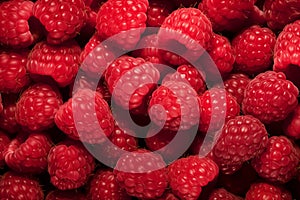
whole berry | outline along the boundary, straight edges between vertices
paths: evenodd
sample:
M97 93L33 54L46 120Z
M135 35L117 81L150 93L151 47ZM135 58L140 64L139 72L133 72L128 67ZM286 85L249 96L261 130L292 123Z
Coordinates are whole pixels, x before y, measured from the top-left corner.
M0 169L4 167L5 165L4 153L7 149L10 142L10 139L7 134L1 131L0 132Z
M291 82L287 80L285 75L281 72L268 71L258 75L253 79L250 82L247 86L244 93L244 98L242 104L242 109L245 115L246 114L252 115L257 118L264 123L268 123L285 119L289 113L295 109L298 103L297 99L299 92L296 86Z
M298 104L294 111L284 120L284 124L283 128L284 132L286 135L296 139L300 139L300 105Z
M214 190L213 191L210 195L208 200L242 200L243 198L237 196L227 191L227 190L223 188L219 188Z
M49 192L46 197L45 200L74 200L72 199L76 198L76 200L86 200L86 195L81 192L77 190L69 190L65 191L59 190L54 190L50 192Z

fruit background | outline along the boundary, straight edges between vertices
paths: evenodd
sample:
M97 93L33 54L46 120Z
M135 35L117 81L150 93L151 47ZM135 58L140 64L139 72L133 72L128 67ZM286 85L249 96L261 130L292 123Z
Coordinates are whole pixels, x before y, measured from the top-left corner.
M300 199L300 109L299 100L300 78L300 0L294 0L135 0L1 0L0 5L0 200L85 200L97 200L157 199L166 200L186 199L221 200L285 200ZM145 131L134 130L126 118L122 118L122 112L129 112L134 123L142 127L150 123L155 124ZM178 44L185 56L158 47L162 44ZM176 147L166 148L177 135L184 138ZM91 153L90 149L108 158L104 164ZM218 76L222 77L222 83L212 83L209 78ZM177 158L172 157L179 149L184 152ZM102 42L114 37L110 46ZM127 53L116 58L116 51ZM201 67L195 67L186 56ZM117 115L113 114L114 107L119 109ZM213 64L207 62L206 52ZM199 156L203 150L208 152L203 156ZM120 156L120 149L127 152ZM194 48L201 44L201 49ZM136 48L140 45L147 48Z

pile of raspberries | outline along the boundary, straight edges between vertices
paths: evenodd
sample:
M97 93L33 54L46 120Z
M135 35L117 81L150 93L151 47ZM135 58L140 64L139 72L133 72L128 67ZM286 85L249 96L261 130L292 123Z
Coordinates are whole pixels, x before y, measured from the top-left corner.
M0 200L128 200L132 199L151 200L287 200L300 199L300 106L299 102L300 76L300 0L90 0L1 0L0 5ZM175 47L176 52L162 47Z

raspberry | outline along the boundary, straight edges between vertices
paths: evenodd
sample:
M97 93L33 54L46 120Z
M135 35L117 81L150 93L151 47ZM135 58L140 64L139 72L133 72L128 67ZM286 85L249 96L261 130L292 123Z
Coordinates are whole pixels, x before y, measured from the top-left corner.
M152 128L151 130L151 127L147 134L147 137L145 138L145 142L148 149L152 151L156 151L158 150L163 151L163 149L162 148L169 144L173 139L175 136L177 132L164 129L161 130L157 133L156 129Z
M167 179L167 170L165 167L165 163L160 155L151 152L143 149L138 150L130 153L126 153L121 156L118 161L114 170L115 175L117 180L122 188L125 188L126 192L131 196L148 199L152 198L154 199L162 195L166 189L168 184Z
M242 200L243 198L236 196L233 194L229 192L223 188L218 188L220 189L215 189L210 195L208 200Z
M79 140L79 138L82 142L95 143L100 143L105 136L109 136L113 130L114 124L113 117L109 107L107 103L98 92L94 92L89 89L81 89L76 92L69 100L60 107L55 116L55 123L60 130L61 130L72 139Z
M0 92L0 115L3 110L2 97Z
M270 123L275 121L279 121L285 119L289 113L295 109L298 103L297 98L299 92L296 86L291 82L287 80L285 75L281 72L268 71L258 75L252 80L250 82L246 88L244 94L244 98L242 104L242 109L245 115L246 114L252 115L257 118L264 123Z
M95 166L95 162L93 158L80 142L72 141L64 141L51 149L48 156L48 172L51 178L51 183L56 187L61 190L67 190L74 189L78 188L82 186L86 183L89 176L93 171Z
M28 51L25 50L20 52L4 51L3 50L0 54L0 91L6 93L16 93L20 92L23 88L29 84L30 80L28 75L26 71L26 65L27 61Z
M294 111L284 120L284 124L283 128L284 132L286 135L296 139L300 139L300 105L298 104Z
M125 49L130 49L134 47L137 43L146 26L147 16L146 12L149 5L148 0L136 0L132 1L128 0L109 0L104 3L100 8L98 12L96 28L100 37L106 39L116 34L119 34L112 39L112 40L118 44L121 47Z
M277 186L269 183L263 182L259 182L261 183L256 183L252 184L250 188L246 194L246 196L245 200L262 200L266 199L281 200L292 200L292 196L289 191L288 191L284 188L281 186Z
M201 158L197 156L190 156L185 158L181 158L172 163L168 168L168 174L169 178L170 186L174 194L183 199L197 199L202 191L202 187L206 186L216 178L218 174L218 167L211 159L207 158Z
M109 139L113 144L117 146L123 150L128 151L133 151L137 150L138 146L138 142L137 138L134 137L134 133L131 131L122 129L116 125L112 133L109 137Z
M72 82L76 75L79 67L79 58L81 50L78 44L74 41L70 41L60 45L61 46L54 46L49 44L45 42L41 42L35 45L28 57L27 68L28 72L32 74L30 75L49 76L55 81L62 87L66 86Z
M63 191L59 190L55 190L50 192L49 192L45 199L46 200L74 200L72 199L76 198L76 200L86 200L86 199L85 195L77 190L71 190Z
M241 72L247 73L248 75L257 74L261 72L265 71L271 66L272 62L274 46L275 46L276 38L275 34L268 28L263 28L259 26L255 25L248 28L239 34L233 39L232 44L233 49L236 56L235 65L235 70Z
M5 165L4 154L7 149L10 142L10 139L4 132L0 131L0 169L4 167Z
M217 142L214 146L213 152L214 156L214 160L222 171L229 169L233 166L239 166L245 162L255 157L264 151L268 141L268 134L266 130L264 125L257 119L249 115L244 116L237 116L226 123L223 128L221 132ZM235 171L232 169L231 173Z
M29 199L42 200L44 199L44 195L41 187L36 179L24 175L20 175L14 172L9 171L2 176L0 180L0 195L2 199L16 199L25 200Z
M51 44L59 44L70 39L74 38L83 26L87 17L85 10L85 5L83 0L63 0L65 1L57 0L50 1L46 0L37 0L33 7L33 14L43 25L47 32L47 41Z
M159 0L149 0L149 6L147 10L147 19L146 23L147 27L160 27L161 25L164 21L174 9L172 3L169 1L163 2Z
M22 93L16 105L16 121L21 125L27 129L34 131L39 131L44 130L54 125L54 116L62 102L61 96L58 90L52 86L40 83L38 83L31 86Z
M108 199L115 200L121 199L119 200L130 200L131 198L126 192L125 190L120 187L116 177L113 172L114 171L99 169L95 174L92 178L92 179L89 185L90 185L87 198L91 200L104 200Z
M16 115L15 117L16 109L16 96L12 95L8 95L4 97L3 102L3 109L2 114L0 111L0 128L4 130L8 133L13 134L20 130L20 126L16 121Z
M286 183L294 176L296 175L297 171L297 167L299 163L299 158L296 150L290 140L284 136L272 136L269 140L266 148L263 153L259 155L259 156L252 160L252 164L254 168L261 177L274 182Z

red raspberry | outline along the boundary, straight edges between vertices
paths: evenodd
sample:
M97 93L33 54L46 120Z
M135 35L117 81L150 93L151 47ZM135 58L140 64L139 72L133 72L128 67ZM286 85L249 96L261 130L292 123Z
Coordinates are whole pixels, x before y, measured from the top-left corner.
M3 110L2 97L0 92L0 115Z
M49 76L55 81L62 87L66 86L72 82L76 75L79 67L79 58L81 51L81 49L78 44L74 41L70 41L60 45L61 46L54 46L49 44L45 42L41 42L35 45L28 57L27 68L28 72L32 74L30 75Z
M116 34L119 34L112 39L112 40L122 47L122 48L129 49L133 48L137 43L146 26L147 15L146 13L149 5L148 0L136 0L132 1L128 0L109 0L104 3L100 8L98 12L96 28L100 37L106 39Z
M19 98L16 96L5 96L3 99L3 110L2 114L0 111L0 128L4 130L8 133L13 134L17 132L20 128L20 125L17 123L15 114L16 112L16 98Z
M26 65L27 61L28 51L25 50L21 52L3 51L0 54L0 91L6 93L16 93L20 92L23 88L29 84L30 80L27 72L26 71Z
M87 198L90 200L108 200L106 199L115 200L130 200L131 198L126 192L125 190L120 187L118 182L117 181L116 175L114 175L113 171L100 169L95 174L92 178L90 183L89 184L88 194Z
M27 200L29 199L42 200L44 199L44 195L43 191L38 182L36 179L22 175L19 175L13 172L7 172L1 177L0 182L0 195L2 199L12 199Z
M155 90L152 95L149 104L148 112L150 117L156 125L160 127L164 127L164 129L168 129L172 131L176 131L179 129L186 130L199 123L199 104L196 91L188 84L184 82L167 81Z
M172 3L169 1L165 1L165 2L158 0L149 0L149 6L147 10L147 18L146 25L149 27L160 27L163 22L164 22L165 18L169 16L169 15L174 9Z
M200 104L200 115L199 130L204 133L208 131L213 132L211 131L216 131L220 129L226 121L240 114L240 108L235 98L228 93L225 89L211 88L203 93L199 98Z
M60 44L65 41L75 37L80 30L83 26L87 17L85 10L85 5L83 0L63 0L65 1L58 0L54 0L50 1L46 0L39 0L34 3L33 9L33 13L35 17L39 19L39 20L44 26L47 32L47 42L54 44Z
M137 150L138 146L138 142L137 138L134 137L135 132L134 134L131 130L126 130L122 129L116 125L112 133L109 137L109 139L113 144L117 146L123 150L128 151L133 151Z
M81 143L74 141L66 141L57 145L50 150L48 157L48 172L51 178L51 183L56 187L61 190L67 190L74 189L78 188L82 186L86 183L89 176L92 172L94 170L95 164L94 158L90 154L84 147Z
M230 74L226 79L224 82L224 86L227 92L231 94L232 96L236 98L237 103L241 105L244 97L244 91L247 86L251 80L247 75L240 73L236 73L234 74Z
M214 160L222 171L229 169L233 166L240 166L245 162L255 157L263 152L267 144L268 140L268 135L267 131L264 126L259 120L254 117L250 115L244 116L238 116L226 122L226 124L224 125L217 142L214 146L213 152L214 156ZM233 173L234 169L229 172Z
M257 4L260 4L256 2L257 3L254 3L258 5L254 5L254 8L249 16L248 20L246 22L245 27L249 27L253 25L255 25L264 26L266 23L266 16L264 11L262 9L261 11L261 6ZM260 1L262 0L258 0Z
M242 109L244 114L248 114L252 115L257 118L264 123L268 123L285 119L289 113L295 109L298 103L297 97L299 92L296 86L291 82L287 80L285 75L281 72L268 71L258 75L252 80L250 82L246 88L244 94L244 98L242 104Z
M284 132L286 135L296 139L300 139L300 105L298 104L294 111L284 120L284 124L283 128Z
M150 199L150 198L154 199L159 197L163 194L166 189L168 184L167 179L167 170L165 167L165 163L160 155L151 152L143 149L138 150L130 153L126 153L121 156L118 161L115 168L114 173L116 176L116 178L122 188L125 188L126 192L131 196L142 198Z
M10 142L10 139L4 132L0 131L0 169L4 167L5 163L4 154L7 149Z
M55 123L59 129L63 131L67 135L71 138L77 140L81 140L82 142L95 143L100 143L105 136L109 136L113 130L114 126L114 122L112 114L108 105L106 101L102 97L100 93L93 91L89 89L81 89L76 92L72 98L71 98L65 103L60 107L55 116Z
M278 186L270 184L271 183L259 182L261 183L256 183L252 184L250 188L246 194L246 196L245 200L263 200L267 199L278 200L292 200L292 196L289 191L288 191L284 188L282 186Z
M59 190L56 190L49 192L45 199L46 200L75 200L73 199L80 200L86 200L86 199L85 195L77 190L71 190L63 191Z
M276 40L276 36L270 29L262 27L255 25L248 28L239 34L233 39L232 44L233 49L236 56L235 65L235 70L246 73L250 75L259 73L267 70L271 66L273 59L273 52Z
M172 163L168 168L168 174L169 178L170 186L174 194L183 199L191 199L195 200L199 197L203 187L207 185L211 182L217 177L218 173L218 167L211 159L207 158L201 158L197 156L190 156L185 158L181 158Z
M147 137L145 138L145 142L148 149L152 151L162 151L164 152L163 148L171 142L176 135L176 133L178 132L164 129L161 130L157 133L156 129L151 127L147 134Z
M215 189L210 195L208 200L242 200L243 198L237 196L229 192L223 188L217 188L219 189Z
M39 131L44 130L54 125L54 116L57 111L62 103L61 95L57 89L52 86L40 83L38 83L31 86L22 93L16 105L16 121L21 125L27 129L34 131Z

